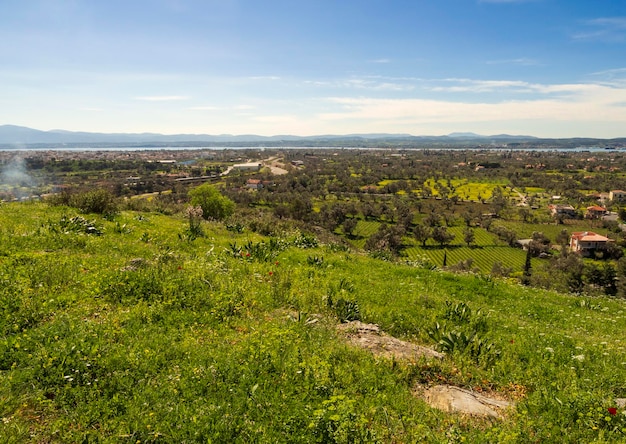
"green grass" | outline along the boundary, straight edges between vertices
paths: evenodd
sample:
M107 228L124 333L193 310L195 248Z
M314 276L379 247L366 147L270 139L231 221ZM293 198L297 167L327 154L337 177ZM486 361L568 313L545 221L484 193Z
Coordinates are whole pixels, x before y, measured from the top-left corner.
M1 204L0 210L0 442L303 442L621 442L626 431L626 417L620 408L615 416L608 411L616 397L626 397L626 347L619 332L626 328L625 301L601 297L590 299L536 290L481 276L452 274L382 261L328 246L314 247L296 232L272 240L250 233L231 233L218 223L203 223L204 236L190 242L184 235L187 223L183 218L127 211L108 221L96 215L80 215L102 232L100 236L81 233L82 225L64 226L63 217L78 216L73 209L35 204ZM347 345L335 329L338 299L354 302L363 321L376 323L397 337L435 346L430 331L438 324L442 333L464 332L494 346L489 352L452 351L442 362L396 362ZM496 391L518 403L501 421L486 421L440 412L412 394L417 385L449 383L473 390ZM376 223L359 221L358 232L377 229ZM481 249L448 248L449 262L456 253ZM454 317L454 308L470 307L463 317Z

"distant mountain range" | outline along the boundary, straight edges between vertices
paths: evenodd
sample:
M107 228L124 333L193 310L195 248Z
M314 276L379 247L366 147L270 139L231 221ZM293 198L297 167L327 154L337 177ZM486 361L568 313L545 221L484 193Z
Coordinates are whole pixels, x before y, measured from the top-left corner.
M320 146L372 147L376 146L421 147L425 146L446 147L492 144L541 144L558 145L559 147L602 144L622 147L626 146L626 138L609 140L597 139L540 139L532 136L500 134L487 136L478 134L457 132L444 136L415 136L408 134L367 134L323 135L306 137L287 135L266 136L252 135L228 135L186 134L166 135L154 133L105 133L75 132L63 130L42 131L26 127L11 125L0 125L0 146L4 148L39 148L48 147L55 148L84 146L89 147L128 146L162 147L167 146Z

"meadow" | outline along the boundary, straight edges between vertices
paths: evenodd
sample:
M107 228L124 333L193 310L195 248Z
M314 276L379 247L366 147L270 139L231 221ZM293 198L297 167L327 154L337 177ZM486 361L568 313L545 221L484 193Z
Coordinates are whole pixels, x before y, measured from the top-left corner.
M184 216L127 210L110 217L79 213L74 208L33 203L1 203L0 207L0 442L40 442L243 442L299 442L342 443L365 442L621 442L626 432L626 412L615 400L626 397L626 352L621 333L626 327L626 304L621 298L586 298L533 289L480 274L451 274L417 261L385 262L333 243L321 244L312 234L291 230L270 238L246 230L228 231L223 223L203 222L193 237ZM349 318L374 323L396 337L447 351L443 361L385 359L349 345L335 327ZM488 420L440 412L415 395L416 388L445 383L484 393L495 393L517 404L499 420Z

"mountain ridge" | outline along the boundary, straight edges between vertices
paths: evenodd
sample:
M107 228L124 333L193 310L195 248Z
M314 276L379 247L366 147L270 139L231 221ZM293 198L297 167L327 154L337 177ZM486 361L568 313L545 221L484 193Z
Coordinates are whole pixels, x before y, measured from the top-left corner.
M431 143L435 147L469 146L495 144L536 144L565 146L572 147L581 144L593 145L611 143L620 147L626 147L626 138L609 139L591 138L564 138L560 139L540 138L534 136L501 134L493 135L482 135L471 132L454 132L447 135L413 135L405 133L372 133L328 134L308 136L282 135L264 136L252 134L221 134L217 135L201 134L164 134L147 132L141 133L108 133L73 131L58 129L45 131L22 126L6 124L0 126L0 145L4 148L41 148L47 145L58 147L92 146L96 147L115 146L129 146L162 147L171 144L178 146L213 146L220 144L235 146L244 146L248 144L256 146L305 146L309 143L313 146L352 147L389 147L394 145L402 147L421 147Z

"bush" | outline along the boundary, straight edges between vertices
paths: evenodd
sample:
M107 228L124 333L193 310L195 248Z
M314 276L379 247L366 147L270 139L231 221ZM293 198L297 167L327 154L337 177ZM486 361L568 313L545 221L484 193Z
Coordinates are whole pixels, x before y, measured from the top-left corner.
M227 218L233 214L235 209L235 203L228 198L222 195L216 188L209 184L203 184L189 191L192 206L198 206L202 208L203 215L204 219L222 220Z
M70 206L77 208L84 213L94 213L104 215L115 215L118 211L118 205L113 194L106 190L101 189L73 195L70 199Z

